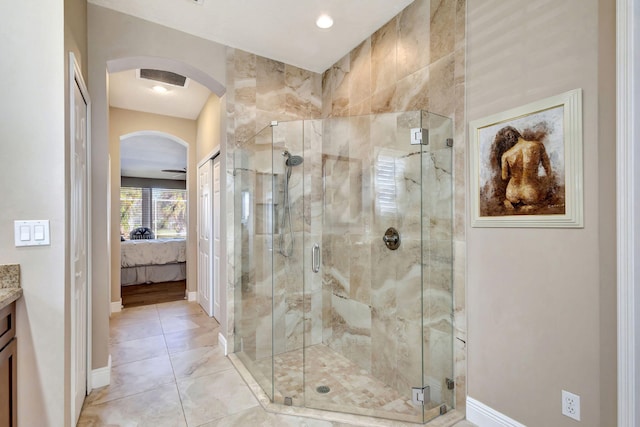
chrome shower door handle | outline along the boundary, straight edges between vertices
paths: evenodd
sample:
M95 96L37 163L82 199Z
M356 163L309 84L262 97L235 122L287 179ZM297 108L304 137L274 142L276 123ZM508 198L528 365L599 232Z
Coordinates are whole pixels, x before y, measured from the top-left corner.
M320 269L320 247L317 243L313 245L312 250L312 270L314 273L318 273Z

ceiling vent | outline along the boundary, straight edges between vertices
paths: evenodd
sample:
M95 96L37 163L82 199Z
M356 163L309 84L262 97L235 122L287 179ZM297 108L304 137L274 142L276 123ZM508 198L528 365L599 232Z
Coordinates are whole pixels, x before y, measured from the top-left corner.
M151 69L138 69L138 77L144 79L150 80L167 84L174 86L181 87L187 87L187 78L179 74L168 71Z

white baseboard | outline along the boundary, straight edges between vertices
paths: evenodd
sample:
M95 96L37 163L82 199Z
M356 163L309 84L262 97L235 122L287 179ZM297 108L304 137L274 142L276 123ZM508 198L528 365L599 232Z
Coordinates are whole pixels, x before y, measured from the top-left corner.
M474 399L468 396L466 397L466 417L468 421L475 424L480 427L526 427L525 425L518 422Z
M111 313L120 312L122 311L122 299L118 300L120 301L111 302L110 307L110 311Z
M227 341L223 334L220 332L219 331L218 338L218 342L221 347L222 345L222 347L224 351L224 355L227 356L228 354Z
M189 302L196 301L197 299L197 292L192 292L188 291L187 294L187 299Z
M91 375L91 388L98 388L106 386L110 384L110 380L111 364L112 362L110 354L108 358L108 363L106 367L104 367L92 370Z

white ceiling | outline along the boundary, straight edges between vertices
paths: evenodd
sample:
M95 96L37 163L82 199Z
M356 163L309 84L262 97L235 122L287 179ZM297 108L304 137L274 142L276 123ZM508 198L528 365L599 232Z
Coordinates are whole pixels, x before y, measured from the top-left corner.
M196 120L210 94L210 90L193 80L188 79L184 88L165 84L160 84L168 90L164 93L153 92L152 87L159 84L158 82L137 77L137 70L129 70L109 74L109 100L110 106L125 109Z
M87 0L92 3L206 39L315 72L323 72L410 4L414 0L197 0ZM136 77L136 69L109 74L109 97L111 106L131 110L196 120L211 91L191 79L186 89L164 85L170 90L162 95L150 90L154 83ZM175 179L184 179L184 175L163 173L160 169L181 169L186 167L186 149L163 135L151 134L129 138L121 144L121 172L123 176ZM318 29L314 23L321 13L331 14L335 25L329 30Z
M197 2L190 0L89 0L90 3L109 8L206 39L319 73L323 72L410 4L414 0L204 0ZM331 15L335 25L327 31L315 27L316 18L323 13Z
M141 132L122 139L120 152L121 160L121 176L134 177L167 179L182 180L186 179L186 174L171 172L162 172L163 169L171 169L184 170L187 165L187 148L165 134L158 132Z

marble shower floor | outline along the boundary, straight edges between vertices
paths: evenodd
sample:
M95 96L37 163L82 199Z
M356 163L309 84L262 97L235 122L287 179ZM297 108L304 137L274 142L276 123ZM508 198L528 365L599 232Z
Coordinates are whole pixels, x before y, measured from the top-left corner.
M417 422L422 420L422 411L408 401L411 396L404 396L356 365L351 361L325 345L319 344L307 348L304 354L302 349L290 351L276 355L273 362L275 369L275 391L274 402L284 403L284 397L291 397L295 406L301 406L306 401L307 406L320 409L351 412L363 415ZM253 362L255 375L264 378L270 377L272 367L271 358ZM331 390L326 393L319 393L316 388L320 386L327 386ZM303 376L303 359L307 366ZM258 381L262 384L268 384L268 381ZM247 358L241 358L245 363Z
M312 418L266 412L247 385L218 345L217 338L220 327L215 320L208 317L195 302L178 301L126 309L112 316L110 324L110 351L112 358L111 385L92 391L85 401L78 425L82 427L93 426L213 427L218 426L266 426L348 427L356 424L329 421L316 417ZM474 427L469 422L461 421L454 427ZM390 426L416 426L408 423L389 422Z

